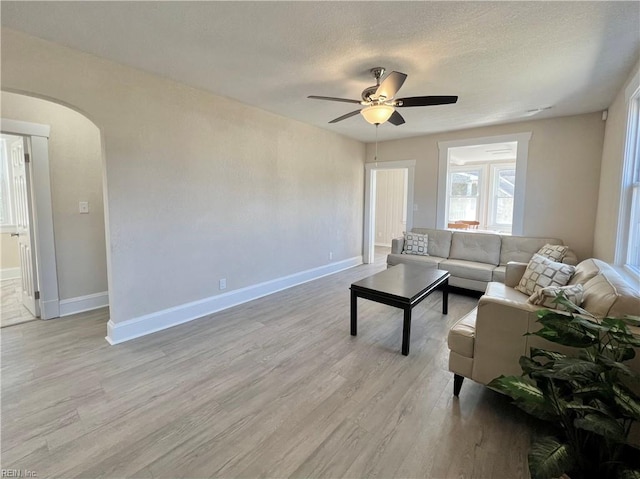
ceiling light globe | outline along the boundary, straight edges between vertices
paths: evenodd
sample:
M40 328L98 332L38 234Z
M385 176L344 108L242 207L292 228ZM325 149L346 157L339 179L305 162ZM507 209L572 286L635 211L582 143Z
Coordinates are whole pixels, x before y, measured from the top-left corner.
M373 105L365 108L360 111L365 120L371 124L381 124L387 121L395 111L395 108L391 106L382 104L383 105Z

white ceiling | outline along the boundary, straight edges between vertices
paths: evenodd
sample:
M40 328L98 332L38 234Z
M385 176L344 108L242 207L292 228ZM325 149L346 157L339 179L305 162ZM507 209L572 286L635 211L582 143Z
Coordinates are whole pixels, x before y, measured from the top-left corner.
M260 108L365 141L374 141L376 129L359 115L329 126L328 121L356 109L357 105L306 99L309 94L359 99L361 90L375 83L367 71L375 65L409 74L399 96L460 95L457 105L400 109L407 123L398 127L386 123L379 127L379 139L384 140L493 124L598 111L608 107L640 55L640 2L144 2L4 2L0 4L2 25L226 96ZM532 115L526 111L550 106L554 108Z

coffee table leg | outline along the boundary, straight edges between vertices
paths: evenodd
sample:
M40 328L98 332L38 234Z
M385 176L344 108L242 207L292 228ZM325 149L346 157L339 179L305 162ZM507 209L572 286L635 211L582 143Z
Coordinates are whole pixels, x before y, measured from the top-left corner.
M411 308L405 308L404 311L403 337L402 342L402 354L406 356L409 354L410 335L411 323Z
M448 298L449 290L448 279L447 279L444 284L443 291L443 314L448 314Z
M357 333L357 296L355 292L351 290L351 335L356 337Z

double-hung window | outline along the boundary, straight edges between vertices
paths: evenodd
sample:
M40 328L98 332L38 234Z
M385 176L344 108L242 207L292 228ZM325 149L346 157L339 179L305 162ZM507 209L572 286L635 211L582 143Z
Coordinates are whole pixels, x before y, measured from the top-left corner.
M618 262L640 278L640 87L638 87L629 99L629 105L622 185L621 211L619 225L619 235L620 239L617 252Z

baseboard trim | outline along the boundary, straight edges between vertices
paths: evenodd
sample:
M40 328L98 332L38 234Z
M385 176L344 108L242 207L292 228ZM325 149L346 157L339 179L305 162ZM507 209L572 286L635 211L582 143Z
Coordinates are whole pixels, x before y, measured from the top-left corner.
M21 277L21 269L20 267L16 267L14 268L6 268L0 269L0 280L4 280L17 279Z
M207 298L116 323L109 319L107 326L108 333L105 339L112 345L117 344L156 332L206 316L288 288L330 275L349 268L362 264L363 260L362 255L290 275L229 292Z
M108 306L109 302L108 292L102 292L93 294L67 299L59 300L59 316L61 317L88 311Z

